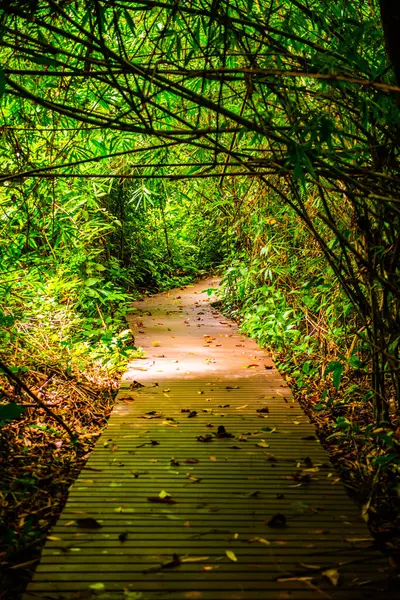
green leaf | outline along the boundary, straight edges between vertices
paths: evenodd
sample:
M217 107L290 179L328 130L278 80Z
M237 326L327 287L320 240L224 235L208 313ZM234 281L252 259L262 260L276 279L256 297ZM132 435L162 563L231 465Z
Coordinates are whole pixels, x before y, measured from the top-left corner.
M324 374L325 378L328 374L332 373L333 375L333 384L338 391L340 384L343 371L344 368L342 363L338 361L331 361L327 366L327 367Z
M124 15L127 23L130 29L131 33L133 33L134 34L136 29L135 24L128 10L124 8Z
M21 416L25 412L26 408L13 402L4 405L0 405L0 421L5 421L5 422L14 420Z
M348 364L352 367L356 369L358 369L362 368L366 366L365 363L360 360L357 356L353 354L353 355L350 356L348 360Z
M105 590L106 589L104 583L95 583L90 585L89 584L89 589L90 589L96 592L101 592Z
M41 65L50 66L59 66L58 61L54 59L47 56L30 56L30 59L33 63Z
M100 281L102 280L98 278L89 278L84 281L85 285L86 286L90 287L94 285Z
M338 390L340 386L341 379L343 371L343 365L341 365L334 371L333 372L333 383L336 389Z

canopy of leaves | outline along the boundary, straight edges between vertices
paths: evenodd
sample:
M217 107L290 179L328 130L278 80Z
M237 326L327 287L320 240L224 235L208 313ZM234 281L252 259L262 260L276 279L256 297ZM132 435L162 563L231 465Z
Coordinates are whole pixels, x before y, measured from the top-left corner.
M241 197L255 180L258 192L267 198L267 203L293 212L310 233L357 315L358 327L371 350L372 378L377 419L388 420L386 377L400 390L398 374L399 320L399 130L398 87L385 50L395 59L388 16L397 16L391 1L321 3L317 0L259 2L252 0L183 3L140 0L94 0L85 2L40 0L4 3L1 10L2 52L3 173L0 181L9 200L16 186L30 197L48 179L54 187L61 178L76 194L77 186L85 186L82 177L95 179L140 180L131 198L148 200L142 181L166 181L161 196L172 192L191 197L200 189L216 218L235 214L225 200L240 189ZM173 187L171 182L184 178L186 183ZM76 209L79 220L83 213L78 202Z

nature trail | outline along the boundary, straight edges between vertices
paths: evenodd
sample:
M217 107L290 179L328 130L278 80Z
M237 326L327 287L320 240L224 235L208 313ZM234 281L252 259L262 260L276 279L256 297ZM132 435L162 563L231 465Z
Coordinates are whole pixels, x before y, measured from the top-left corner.
M373 597L384 591L387 561L374 546L368 530L315 435L315 431L274 366L270 356L253 341L239 334L237 326L210 306L210 297L201 291L219 285L214 278L137 302L129 318L137 346L144 349L146 356L132 362L122 382L115 407L105 431L76 483L72 486L66 507L49 537L35 575L23 600L72 600L94 597L101 600L226 600L342 598L348 600Z

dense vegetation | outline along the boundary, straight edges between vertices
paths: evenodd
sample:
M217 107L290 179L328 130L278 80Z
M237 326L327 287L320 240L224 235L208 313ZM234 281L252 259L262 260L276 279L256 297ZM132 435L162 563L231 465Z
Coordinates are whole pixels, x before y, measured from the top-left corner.
M0 4L1 54L0 90L1 100L0 358L4 376L0 412L3 456L30 456L33 444L39 462L50 461L48 443L55 444L56 460L50 473L20 475L28 460L19 459L13 491L8 490L14 471L2 492L12 518L7 529L8 545L17 557L48 524L43 515L24 517L15 507L32 496L40 477L54 477L61 463L66 469L64 488L72 476L70 446L61 428L67 425L82 460L90 447L87 437L103 425L117 376L136 349L123 319L130 300L146 290L167 289L218 266L223 280L222 308L241 322L245 331L273 350L279 363L332 450L350 486L357 490L366 514L385 534L384 519L392 519L397 508L400 431L398 419L400 392L400 239L399 232L400 58L396 39L400 15L396 0L340 0L328 4L319 0L198 0L189 3L152 0L7 0ZM379 477L386 483L386 511L378 520L375 498ZM81 398L75 411L70 411L70 381L75 381ZM36 406L43 398L50 412Z

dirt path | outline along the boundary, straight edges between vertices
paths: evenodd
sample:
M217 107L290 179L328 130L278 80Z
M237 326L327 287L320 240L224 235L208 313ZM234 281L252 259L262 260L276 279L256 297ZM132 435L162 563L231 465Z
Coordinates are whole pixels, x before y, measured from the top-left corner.
M239 334L236 326L210 307L208 296L201 291L217 284L211 279L193 286L152 297L136 304L129 319L137 342L147 353L146 358L133 361L123 380L118 401L106 430L69 495L68 502L45 547L40 565L24 599L68 600L94 597L101 600L275 600L336 598L345 599L384 597L387 561L374 550L367 528L345 491L309 423L267 355L255 343Z

